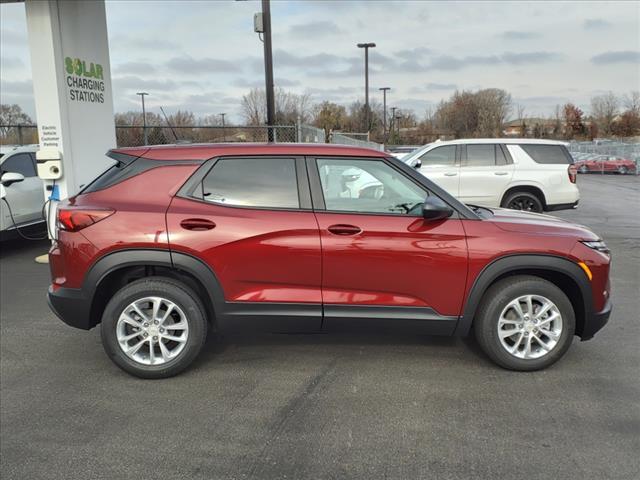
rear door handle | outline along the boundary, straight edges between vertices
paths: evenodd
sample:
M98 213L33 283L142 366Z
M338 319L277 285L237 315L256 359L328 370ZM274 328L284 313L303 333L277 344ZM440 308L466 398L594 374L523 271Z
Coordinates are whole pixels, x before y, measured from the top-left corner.
M180 222L181 227L187 230L197 231L201 231L210 230L215 228L216 224L210 220L198 218L192 218L188 219L185 219Z
M328 231L336 235L346 236L351 235L355 235L363 231L359 227L351 225L341 224L335 224L337 225L332 225L328 227Z
M508 172L504 172L500 171L501 172L494 172L494 175L505 176L503 175L508 175Z
M446 172L445 171L444 176L455 176L458 174L455 172Z

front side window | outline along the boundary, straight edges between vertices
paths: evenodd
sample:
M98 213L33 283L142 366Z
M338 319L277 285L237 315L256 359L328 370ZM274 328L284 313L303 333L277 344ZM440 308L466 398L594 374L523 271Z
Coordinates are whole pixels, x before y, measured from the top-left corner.
M416 184L381 160L341 159L318 159L317 163L326 209L330 211L338 211L366 213L421 215L421 206L428 194L426 190Z
M282 208L300 208L297 185L295 159L291 158L265 158L232 158L218 160L202 182L203 197L205 201L227 205L251 207Z
M420 157L423 166L454 166L456 162L456 145L449 145L435 148L427 152Z
M9 157L2 163L1 168L2 172L9 172L22 174L26 178L37 176L32 157L29 153L18 153Z

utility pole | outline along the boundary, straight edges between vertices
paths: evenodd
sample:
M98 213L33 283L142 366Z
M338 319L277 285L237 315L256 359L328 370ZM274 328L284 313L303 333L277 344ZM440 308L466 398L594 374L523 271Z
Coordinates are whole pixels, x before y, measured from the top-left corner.
M386 105L387 91L391 89L390 87L382 87L378 89L382 91L383 91L383 138L386 144L387 134L387 112Z
M358 43L357 46L359 48L364 48L365 52L365 113L366 131L369 132L370 128L369 98L369 88L368 65L368 52L369 48L373 48L377 47L375 43L370 42L368 43Z
M265 77L266 91L267 113L268 139L269 142L273 142L275 138L273 126L275 121L275 106L274 83L273 73L272 50L271 20L270 7L270 0L262 0L262 13L264 44Z
M225 117L226 113L220 113L222 121L223 140L225 142L226 142L226 138L225 121Z
M139 92L135 94L142 96L141 97L142 104L143 122L143 133L144 145L148 145L148 138L147 131L146 118L145 101L144 97L149 94L146 92Z
M388 133L392 134L395 126L395 113L397 109L397 107L391 107L392 113L391 117L390 132ZM394 136L395 138L395 135Z

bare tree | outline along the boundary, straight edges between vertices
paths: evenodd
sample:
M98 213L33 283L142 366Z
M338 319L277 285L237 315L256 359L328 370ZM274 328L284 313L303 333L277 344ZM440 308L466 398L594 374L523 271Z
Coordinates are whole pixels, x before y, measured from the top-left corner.
M630 91L630 94L623 96L623 104L626 110L634 113L640 116L640 90Z
M619 103L617 97L611 92L591 98L591 115L598 125L600 131L605 135L610 135L612 132L612 123L618 112Z

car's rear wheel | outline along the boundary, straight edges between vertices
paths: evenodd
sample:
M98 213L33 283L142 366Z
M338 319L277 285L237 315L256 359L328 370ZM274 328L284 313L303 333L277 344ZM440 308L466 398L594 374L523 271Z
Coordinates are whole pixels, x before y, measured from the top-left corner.
M484 352L497 364L508 369L523 371L532 371L548 367L562 357L570 347L575 329L575 316L570 300L557 286L546 280L532 276L515 276L499 281L487 290L477 313L474 325L475 335Z
M517 191L508 195L503 202L502 206L510 209L527 211L539 213L543 212L543 205L540 199L535 195L529 192Z
M583 174L589 173L589 169L586 165L582 165L579 169L578 171Z
M107 305L103 314L101 329L102 343L107 354L118 366L129 373L142 378L163 378L173 376L188 367L200 352L205 342L207 327L205 310L196 294L180 282L167 278L151 277L130 283L117 292Z
M624 175L626 175L628 172L628 170L626 166L623 165L618 167L618 173Z

